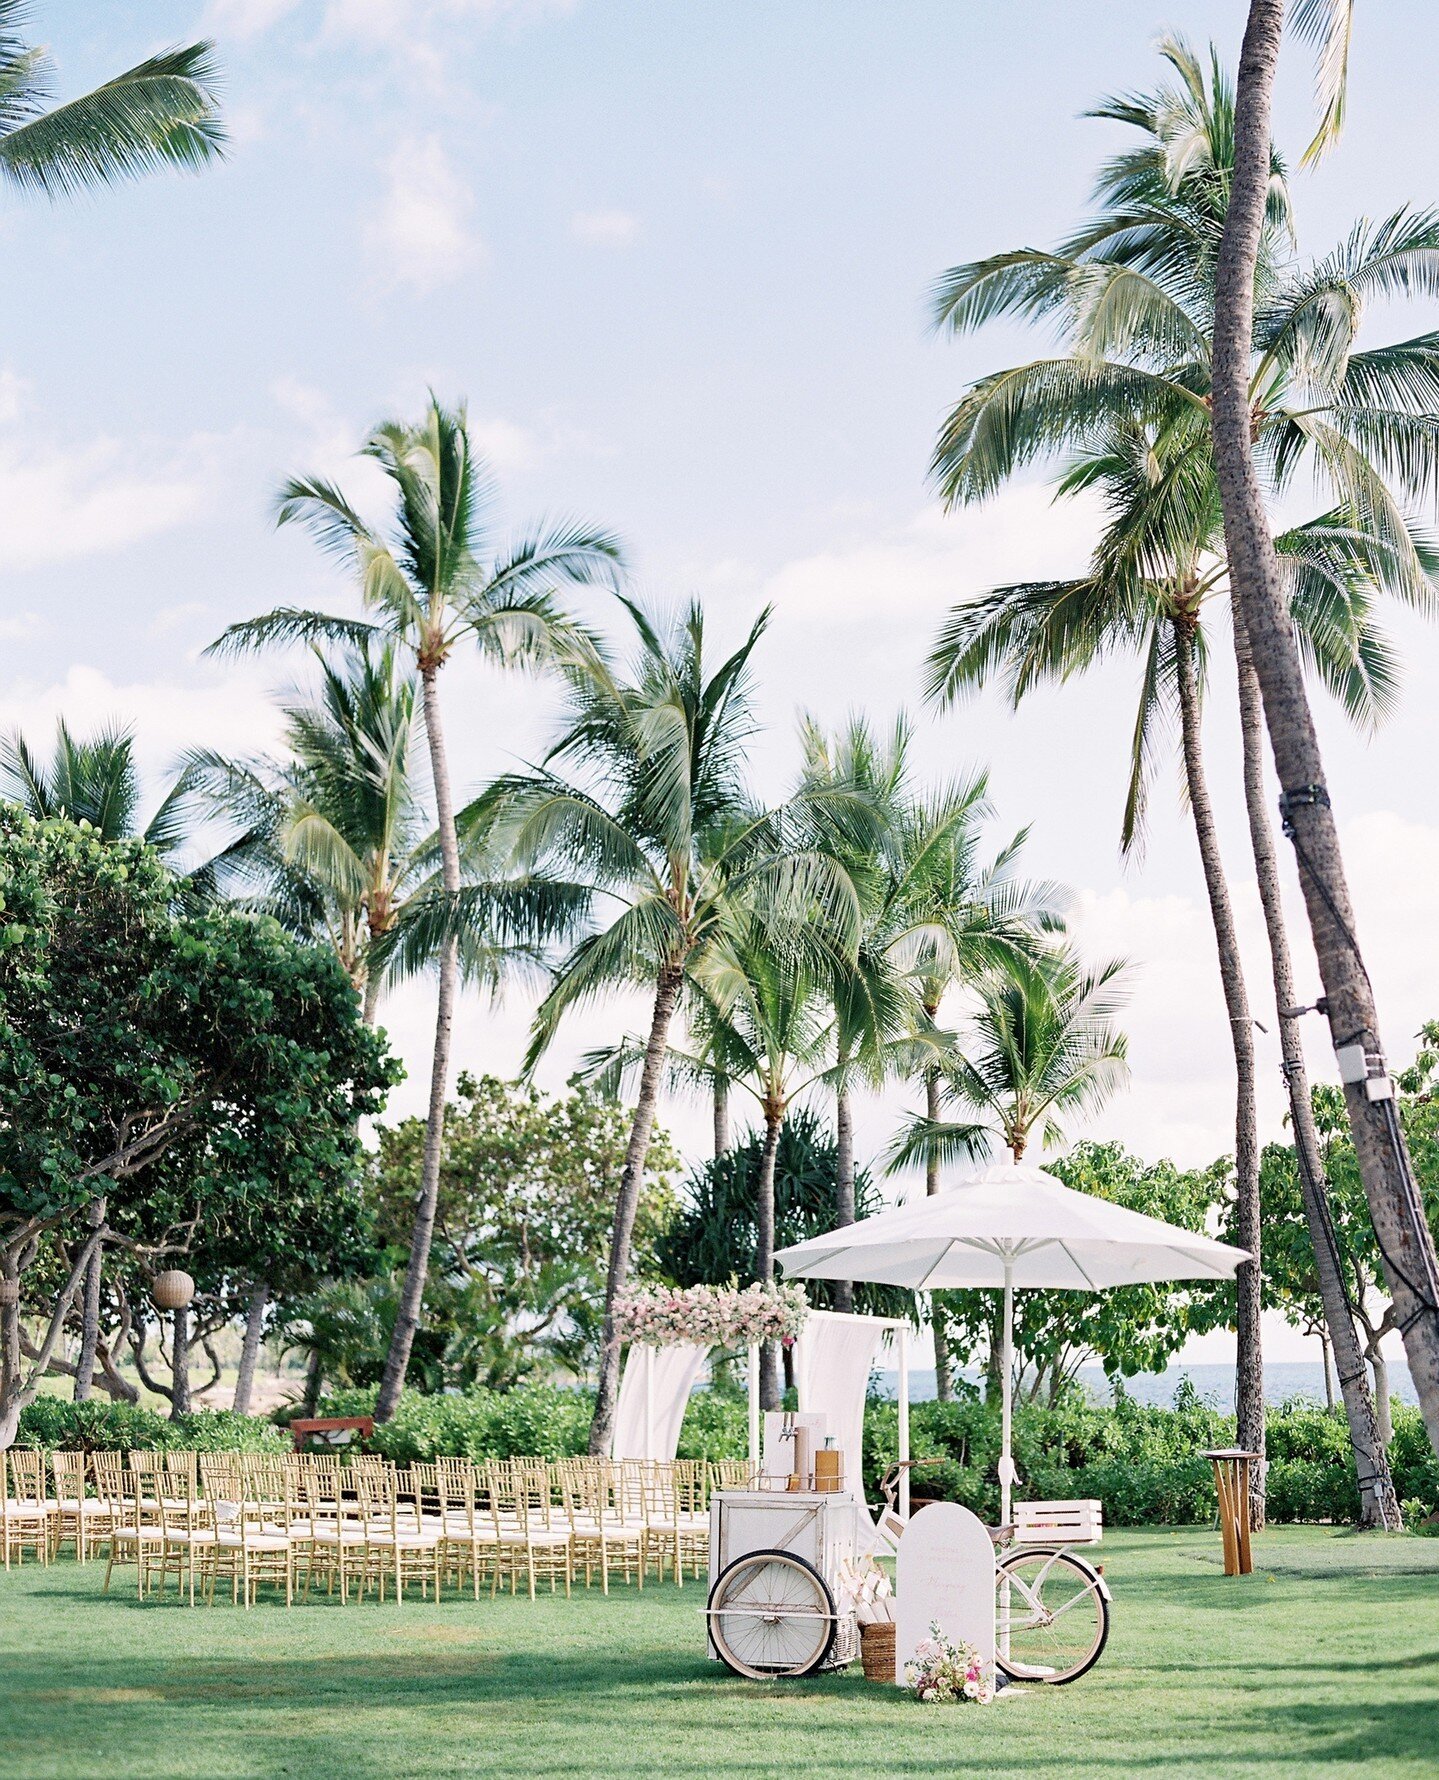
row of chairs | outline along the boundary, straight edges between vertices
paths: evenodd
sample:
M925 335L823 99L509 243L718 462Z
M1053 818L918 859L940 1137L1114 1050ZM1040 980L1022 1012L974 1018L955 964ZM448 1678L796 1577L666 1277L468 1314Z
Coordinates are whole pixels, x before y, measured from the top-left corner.
M402 1602L407 1585L438 1598L443 1587L536 1592L537 1582L569 1593L577 1576L608 1591L612 1574L643 1588L646 1576L699 1576L708 1560L708 1494L749 1481L747 1465L522 1459L482 1464L452 1458L401 1468L374 1456L205 1454L166 1452L55 1454L16 1451L6 1456L0 1524L6 1568L29 1552L45 1564L68 1542L81 1562L96 1553L106 1556L106 1590L117 1565L134 1565L141 1600L175 1577L183 1596L214 1601L217 1586L227 1583L232 1600L252 1605L262 1584L282 1586L287 1604L318 1581L345 1601L374 1592Z

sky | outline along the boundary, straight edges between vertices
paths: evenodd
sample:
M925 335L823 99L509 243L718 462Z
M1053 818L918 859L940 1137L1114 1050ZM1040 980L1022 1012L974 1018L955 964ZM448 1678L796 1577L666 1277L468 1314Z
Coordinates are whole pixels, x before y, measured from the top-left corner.
M796 716L913 715L922 770L936 779L988 767L996 848L1026 826L1025 872L1072 886L1072 926L1089 956L1131 960L1130 1088L1077 1135L1116 1136L1144 1155L1201 1164L1232 1147L1232 1064L1193 838L1171 768L1159 779L1143 858L1121 860L1117 839L1135 676L1127 662L1009 710L992 694L945 714L919 704L920 666L947 608L986 585L1079 569L1095 515L1028 478L982 509L943 515L925 481L935 428L968 379L1035 351L1035 338L1008 324L956 343L928 330L926 293L945 266L1012 246L1049 244L1081 215L1094 171L1124 132L1079 115L1106 93L1151 87L1163 29L1235 55L1245 9L1235 0L1017 0L727 0L724 5L627 0L55 0L36 9L63 97L169 44L212 36L223 72L230 159L199 177L164 176L62 207L0 199L0 724L43 742L61 712L80 732L117 719L134 725L153 795L184 747L259 752L277 736L273 694L304 679L303 659L217 664L201 652L226 624L283 603L354 610L354 593L301 535L272 527L275 488L298 469L336 475L373 512L376 480L352 455L375 422L461 397L501 484L500 526L573 513L624 536L638 594L661 611L700 596L719 643L737 640L767 601L775 614L759 657L758 789L778 797L796 768ZM1375 737L1358 736L1321 704L1322 744L1390 1052L1405 1061L1421 1020L1439 1016L1439 814L1434 797L1439 631L1404 612L1390 622L1408 663L1402 707ZM1295 176L1301 242L1322 253L1360 217L1439 200L1439 149L1431 126L1439 47L1429 7L1402 0L1360 18L1346 138L1318 171ZM462 790L541 752L556 715L552 689L457 659L444 673L453 772ZM1255 1007L1269 1000L1259 903L1247 868L1233 701L1220 652L1205 717L1212 777ZM459 1066L515 1072L534 996L517 989L499 1006L467 999L456 1029ZM393 994L384 1020L411 1073L392 1110L421 1111L430 1036L426 988ZM581 1052L640 1022L639 1005L612 1004L577 1019L541 1070L558 1088ZM1281 75L1277 131L1295 161L1312 128L1307 51L1290 44ZM1264 1137L1281 1135L1283 1107L1274 1023L1259 1037ZM1417 333L1439 317L1416 305L1371 316L1370 341ZM893 1095L861 1110L861 1148L878 1152L900 1108ZM677 1102L663 1116L690 1154L703 1152L705 1109ZM1291 882L1301 992L1319 988ZM1316 1077L1336 1076L1316 1023L1307 1036Z

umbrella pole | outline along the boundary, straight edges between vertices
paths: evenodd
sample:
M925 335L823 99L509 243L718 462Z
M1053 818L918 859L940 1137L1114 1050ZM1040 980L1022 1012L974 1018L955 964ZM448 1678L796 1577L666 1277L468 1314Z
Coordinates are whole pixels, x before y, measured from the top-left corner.
M999 1471L1001 1486L1001 1525L1011 1525L1014 1468L1012 1457L1012 1359L1013 1337L1013 1264L1006 1258L1003 1294L1002 1371L1002 1450Z
M756 1482L761 1461L760 1440L759 1365L759 1345L751 1343L748 1350L747 1384L748 1390L748 1440L750 1469L756 1475L752 1479L752 1484Z
M910 1472L906 1465L910 1455L910 1433L909 1420L910 1398L909 1355L909 1332L907 1324L901 1323L897 1331L898 1400L897 1414L898 1459L906 1468L901 1470L899 1482L899 1515L907 1522L910 1516Z

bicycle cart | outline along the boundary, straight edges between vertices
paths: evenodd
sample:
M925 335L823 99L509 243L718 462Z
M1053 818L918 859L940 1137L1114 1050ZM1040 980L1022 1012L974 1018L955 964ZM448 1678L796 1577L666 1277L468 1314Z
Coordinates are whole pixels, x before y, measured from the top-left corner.
M808 1676L822 1669L846 1667L858 1654L858 1632L848 1584L860 1549L862 1503L848 1493L749 1489L718 1492L711 1502L710 1585L707 1609L710 1653L740 1676L753 1679Z

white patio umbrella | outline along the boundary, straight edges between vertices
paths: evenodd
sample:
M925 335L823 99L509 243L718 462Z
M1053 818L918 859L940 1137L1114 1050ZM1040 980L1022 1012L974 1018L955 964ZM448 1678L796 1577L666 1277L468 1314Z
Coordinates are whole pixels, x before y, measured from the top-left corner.
M1039 1168L1028 1164L996 1163L947 1190L780 1250L775 1258L788 1276L872 1281L916 1289L998 1288L1003 1290L1001 1495L1004 1524L1011 1515L1013 1290L1017 1288L1096 1290L1161 1280L1230 1278L1248 1252L1072 1189Z

